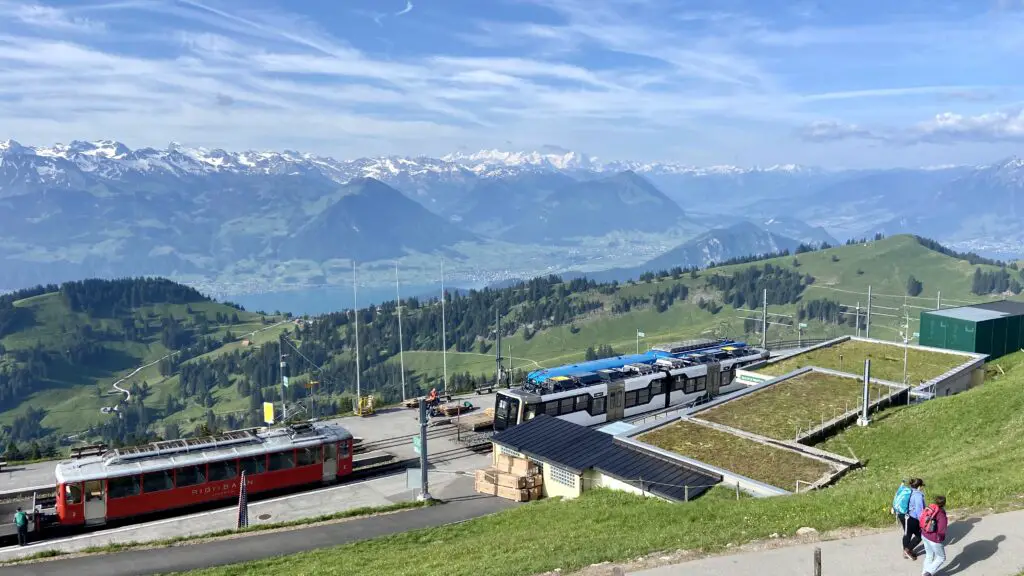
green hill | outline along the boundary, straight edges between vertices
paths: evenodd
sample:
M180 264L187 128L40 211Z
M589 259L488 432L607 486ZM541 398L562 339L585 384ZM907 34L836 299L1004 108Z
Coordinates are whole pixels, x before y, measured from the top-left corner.
M302 407L304 415L332 415L349 407L355 379L354 320L351 312L329 314L295 325L272 326L277 322L212 301L166 281L149 291L93 280L92 292L75 283L28 294L0 297L0 344L7 349L0 372L0 426L8 426L3 436L23 442L43 436L84 434L83 438L139 439L148 433L169 436L190 432L200 425L227 427L257 424L262 401L279 401L278 336L286 328L297 351L289 349L290 400ZM625 353L637 350L637 331L644 332L639 349L664 341L705 336L733 336L759 342L762 289L769 289L769 341L797 340L799 323L807 324L798 336L809 339L856 333L856 303L866 306L868 285L873 295L872 337L898 339L904 309L910 313L913 332L920 310L934 308L939 290L945 306L996 298L980 285L1019 288L1018 270L967 262L967 256L941 252L909 235L820 250L730 264L706 270L672 269L643 275L643 280L622 284L542 277L508 287L448 295L446 302L449 390L464 389L494 377L495 311L501 311L503 356L510 356L519 379L525 371L584 359L589 349ZM401 398L397 312L394 301L358 311L362 388L389 403ZM441 311L438 301L403 300L403 341L409 395L441 383ZM122 387L136 385L135 404L124 407L125 418L116 419L99 411L124 397L110 386L131 374ZM241 336L263 329L251 338L268 346L242 346ZM41 421L42 432L30 432L33 419ZM82 291L95 294L91 300L73 296ZM158 362L174 350L182 350L173 359ZM908 287L911 275L920 284Z
M111 423L128 423L125 436L134 432L130 418L120 418L100 410L117 406L123 413L145 413L147 424L169 415L146 409L176 394L171 379L160 374L159 361L173 353L180 359L201 351L208 354L225 353L241 346L240 338L269 338L274 330L265 330L274 320L214 301L189 288L161 279L131 279L112 281L93 280L39 288L0 297L0 332L0 441L14 441L23 445L35 440L54 440L74 434L84 438L116 435L118 427ZM112 387L123 378L122 389L137 389L136 398L144 402L141 409L133 402L121 405L126 396ZM195 400L177 397L177 404L186 409Z

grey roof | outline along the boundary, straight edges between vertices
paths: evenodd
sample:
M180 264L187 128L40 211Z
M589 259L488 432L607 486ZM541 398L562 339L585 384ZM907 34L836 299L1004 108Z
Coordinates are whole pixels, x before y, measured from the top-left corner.
M975 322L980 322L1005 317L1009 315L1002 312L986 309L967 306L969 307L962 307L930 311L926 311L927 314Z
M1009 300L1000 300L996 301L973 305L974 308L979 308L992 311L1004 313L1008 315L1024 315L1024 302L1013 301Z
M719 476L689 468L679 463L668 461L615 442L612 435L546 415L539 415L533 419L502 432L492 437L492 442L511 448L529 457L558 466L579 474L589 469L594 469L636 486L642 482L646 491L671 500L682 501L687 493L692 500L722 480Z
M266 454L289 449L317 446L329 441L339 441L351 439L352 435L340 425L318 423L304 428L276 428L252 434L234 432L217 438L219 442L215 443L205 442L196 446L173 450L173 444L177 442L188 443L188 441L166 441L147 445L137 448L113 450L102 455L62 461L57 464L55 471L56 483L75 482L137 474L206 463Z

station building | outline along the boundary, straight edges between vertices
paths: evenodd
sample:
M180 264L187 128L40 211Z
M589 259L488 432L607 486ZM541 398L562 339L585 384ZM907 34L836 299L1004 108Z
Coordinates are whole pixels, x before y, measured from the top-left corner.
M922 311L920 315L920 331L919 342L923 346L987 355L990 360L1024 349L1024 302L1002 300L987 303L930 311Z
M496 465L499 453L531 460L539 466L543 475L544 497L576 498L586 490L601 487L674 501L684 501L696 498L721 481L722 477L667 460L617 441L613 435L614 429L604 432L543 414L528 421L499 433L492 438L493 456Z

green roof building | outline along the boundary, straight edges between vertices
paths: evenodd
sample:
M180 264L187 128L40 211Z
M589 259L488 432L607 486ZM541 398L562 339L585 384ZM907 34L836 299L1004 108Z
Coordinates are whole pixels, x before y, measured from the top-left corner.
M987 354L990 360L1024 348L1024 303L1013 301L1004 300L988 303L931 311L922 311L920 315L919 343L923 346L983 354Z

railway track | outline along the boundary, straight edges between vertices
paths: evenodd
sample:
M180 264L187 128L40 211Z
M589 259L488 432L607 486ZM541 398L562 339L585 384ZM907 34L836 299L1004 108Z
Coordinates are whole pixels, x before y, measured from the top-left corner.
M419 433L393 437L359 444L356 448L356 452L368 452L391 449L411 444L414 438L419 437ZM447 428L435 429L427 431L428 449L430 440L452 437L457 435L458 431L454 428Z

